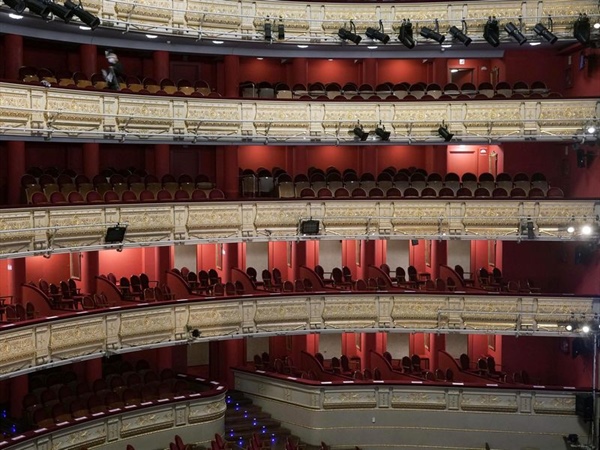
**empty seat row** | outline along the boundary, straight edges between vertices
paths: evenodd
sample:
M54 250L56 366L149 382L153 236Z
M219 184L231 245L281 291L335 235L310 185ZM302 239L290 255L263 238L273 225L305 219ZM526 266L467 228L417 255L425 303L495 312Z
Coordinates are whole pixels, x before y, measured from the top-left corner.
M60 205L92 203L117 203L160 202L183 201L195 201L218 200L225 199L225 194L220 189L212 189L207 192L200 189L194 189L191 194L187 190L179 189L172 194L169 190L162 189L155 193L150 190L143 190L138 194L131 190L125 190L120 194L113 190L107 190L103 194L94 190L87 192L85 197L78 191L71 192L66 196L60 191L52 192L48 198L44 192L34 192L31 197L30 203L37 206Z
M549 90L543 81L535 81L530 85L522 81L517 82L512 85L507 82L499 82L495 86L488 82L482 82L477 86L471 82L463 83L460 87L454 83L448 83L444 85L420 82L414 83L403 82L399 83L381 83L377 85L348 83L341 85L335 82L328 83L314 82L307 85L301 84L290 85L281 82L277 83L244 81L240 85L240 97L265 98L337 100L362 99L368 100L393 99L442 99L465 98L509 98L515 95L526 97L532 96L541 97L556 95Z

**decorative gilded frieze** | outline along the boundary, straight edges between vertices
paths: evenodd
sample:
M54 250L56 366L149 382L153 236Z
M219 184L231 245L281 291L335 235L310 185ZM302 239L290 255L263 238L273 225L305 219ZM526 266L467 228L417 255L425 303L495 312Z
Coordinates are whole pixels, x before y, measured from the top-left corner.
M205 404L190 405L189 409L188 418L188 422L191 423L205 422L210 420L214 420L220 418L224 418L225 413L227 408L225 402L221 400L215 401Z
M239 302L219 304L218 307L214 304L195 304L189 308L189 317L187 327L190 329L197 329L201 330L203 336L215 336L232 335L241 332L242 320L242 311Z
M122 418L121 425L121 437L127 437L152 432L172 427L174 422L174 410L170 408L151 411L146 411L136 414L127 415Z
M102 318L96 318L73 326L73 324L53 324L51 328L50 335L49 349L52 357L64 358L69 357L69 358L102 351L106 340L105 323Z
M309 321L309 303L298 299L286 300L275 300L267 302L257 302L254 320L258 331L271 331L295 329L307 329Z
M322 406L323 409L341 409L372 408L377 407L377 399L375 391L371 390L366 391L348 390L343 391L329 390L325 390L323 395Z
M19 332L13 332L3 333L0 342L0 373L5 374L17 370L35 365L36 347L34 337L31 330L19 330Z
M407 390L397 390L393 389L391 396L391 406L395 408L422 409L446 409L447 401L445 392L441 391L437 391Z
M563 396L559 397L538 392L535 395L533 399L533 411L538 414L560 414L571 415L575 414L576 399L572 396L567 397Z
M483 324L483 328L498 330L508 329L513 331L517 322L520 310L520 299L516 298L494 298L493 304L488 300L484 301L477 299L464 298L462 318L464 328L480 328Z
M426 329L437 328L446 328L447 324L449 307L447 298L439 296L433 298L429 298L427 302L420 301L415 297L409 296L398 296L394 298L393 306L391 314L394 326L404 328L412 328L414 327Z
M74 430L62 431L53 435L51 441L52 441L52 450L64 450L79 449L83 446L89 447L105 443L107 434L107 424L103 421L79 430Z
M377 311L377 305L374 299L365 299L355 296L345 298L326 298L325 305L322 315L325 327L335 328L342 327L351 327L364 328L376 326L378 314Z
M121 318L119 337L125 345L140 345L152 343L168 341L174 339L174 323L173 310L160 308L152 310L140 312L133 312Z
M502 412L518 412L518 403L516 393L505 393L491 392L482 390L478 392L463 392L461 400L461 408L467 411L471 411L475 410L479 411Z
M289 235L291 231L294 235L297 230L301 219L309 217L308 209L305 204L300 205L295 202L288 202L284 204L279 203L275 204L270 204L260 203L256 204L256 215L254 221L254 225L257 230L264 230L271 235L277 235L279 231Z

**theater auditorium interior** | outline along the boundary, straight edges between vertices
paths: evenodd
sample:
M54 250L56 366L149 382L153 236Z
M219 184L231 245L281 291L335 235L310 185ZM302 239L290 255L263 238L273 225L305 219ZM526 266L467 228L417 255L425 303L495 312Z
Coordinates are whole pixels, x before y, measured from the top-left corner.
M0 13L0 450L382 449L547 450L599 449L600 243L600 5L590 0L423 2L359 1L107 0L1 0Z

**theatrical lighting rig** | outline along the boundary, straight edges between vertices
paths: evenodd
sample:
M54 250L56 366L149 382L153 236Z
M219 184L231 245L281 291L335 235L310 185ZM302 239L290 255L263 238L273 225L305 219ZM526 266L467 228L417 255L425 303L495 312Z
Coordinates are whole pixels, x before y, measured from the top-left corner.
M366 33L365 33L367 37L373 40L380 40L383 44L387 44L390 40L390 36L384 33L384 29L382 20L379 20L379 28L377 29L371 27L367 28Z

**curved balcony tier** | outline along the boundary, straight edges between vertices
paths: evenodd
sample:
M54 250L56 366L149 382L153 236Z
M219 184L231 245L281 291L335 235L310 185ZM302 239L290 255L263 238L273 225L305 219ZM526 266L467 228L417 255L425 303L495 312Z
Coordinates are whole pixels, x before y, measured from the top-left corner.
M527 142L534 140L570 143L596 139L594 135L585 134L585 126L600 116L600 103L595 99L541 99L454 101L295 101L244 100L213 98L191 98L117 93L79 89L66 89L4 83L0 83L0 139L8 139L121 142L217 144L324 145L328 144L427 145L448 143L437 133L440 125L445 124L454 136L453 143ZM370 140L362 141L352 133L358 121L365 130L372 131L380 124L391 133L389 141Z
M399 27L404 19L410 19L416 26L438 26L443 33L452 26L460 27L464 19L475 46L480 43L490 48L483 38L484 27L490 17L495 16L499 21L519 23L524 34L537 38L532 29L543 18L552 17L552 29L562 43L575 42L571 28L580 13L596 18L598 14L597 3L587 0L569 1L559 0L547 0L543 2L483 2L439 3L353 4L351 14L347 5L336 3L308 3L289 1L267 1L247 2L208 0L187 0L174 2L169 0L146 0L139 2L128 0L87 0L82 7L101 18L101 26L95 34L96 38L103 31L113 32L143 35L149 33L166 35L180 43L187 41L193 45L209 43L214 39L233 41L241 47L254 43L308 44L312 46L339 47L338 30L353 21L359 34L364 33L368 27L379 28L379 20L383 23L386 31L394 37L386 47L407 50L397 39ZM54 30L62 33L73 31L74 39L85 39L77 28L55 23ZM270 23L273 30L273 40L265 37L265 23ZM277 29L280 22L285 26L285 37L279 41ZM419 37L415 29L415 39L427 48L427 41ZM510 42L510 37L502 35L505 44ZM39 20L39 26L48 29L48 25ZM342 46L341 52L354 46ZM23 27L23 34L28 35L27 27ZM437 43L428 47L437 47Z
M241 298L180 300L154 304L131 302L131 306L117 306L106 309L69 313L1 326L0 378L8 378L18 374L115 353L124 353L144 349L208 341L289 334L359 332L419 332L554 336L579 336L579 332L566 330L565 326L574 316L583 321L593 320L599 307L598 300L590 297L481 294L455 293L439 295L410 291L401 292L381 291L374 293L332 292L274 294Z
M597 200L441 200L437 199L397 200L380 199L376 200L340 199L328 200L312 198L291 201L225 202L204 202L101 204L10 209L0 209L0 258L8 258L113 248L225 242L324 240L355 239L430 239L495 240L520 241L527 238L526 225L532 222L536 240L567 241L598 239L596 234L585 235L569 232L569 226L598 225L600 205ZM119 224L128 228L122 243L105 243L107 228ZM311 218L320 222L319 235L301 234L300 223Z

